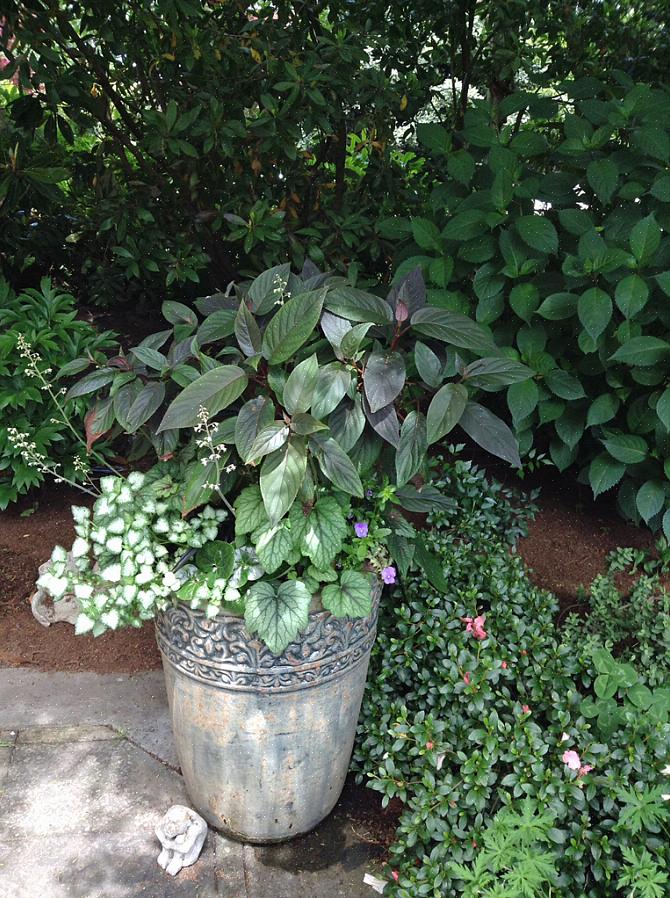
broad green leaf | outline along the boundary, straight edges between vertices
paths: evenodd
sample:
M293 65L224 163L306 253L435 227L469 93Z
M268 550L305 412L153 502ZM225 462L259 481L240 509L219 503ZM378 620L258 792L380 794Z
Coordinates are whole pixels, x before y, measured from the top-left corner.
M483 358L469 364L463 371L463 378L468 384L482 389L491 391L510 384L522 382L532 377L534 372L523 364L512 359L496 357L492 358Z
M462 243L479 237L489 230L486 220L485 213L480 210L470 209L456 214L450 218L443 230L441 235L444 239L455 241Z
M363 488L358 474L350 458L333 438L329 438L316 434L310 440L310 449L316 457L322 472L335 486L348 494L363 498Z
M247 594L245 604L245 624L250 633L258 635L265 643L272 654L279 656L297 637L308 624L311 595L302 582L295 580L289 580L281 584L278 589L266 581L260 581L253 584Z
M432 444L443 438L459 421L468 401L468 392L466 387L457 383L447 383L433 396L427 412L427 444Z
M376 296L346 285L329 290L325 299L324 306L327 310L340 317L350 321L363 322L371 322L377 325L391 324L393 317L391 308L388 303Z
M195 558L195 564L200 570L206 573L215 573L216 577L229 580L233 573L235 558L235 547L230 543L219 540L212 540L197 551Z
M194 327L197 326L198 320L194 311L189 307L182 303L174 301L165 301L162 305L161 310L163 317L173 325L182 324L187 324Z
M450 132L444 127L436 123L419 123L416 128L417 138L420 144L426 147L433 152L440 155L449 152L452 141Z
M470 400L466 405L458 423L477 444L494 455L508 461L516 468L521 467L521 464L517 442L512 431L503 421L484 407Z
M285 519L274 526L267 524L253 532L252 543L262 566L269 575L276 570L287 560L294 546L293 536Z
M399 433L400 429L396 411L394 405L389 405L375 413L371 412L365 396L363 396L363 408L365 416L373 429L381 438L392 446L397 447L399 442Z
M295 367L288 377L283 392L283 404L290 415L307 412L311 405L314 395L319 373L319 364L316 354L313 354Z
M430 484L425 484L418 489L412 485L406 485L396 490L396 495L402 508L412 512L425 513L439 509L453 511L456 506L456 501L452 497L443 495L439 490Z
M649 295L649 289L645 281L637 275L630 275L618 282L615 292L615 300L618 307L624 316L628 319L632 318L644 308L647 302Z
M345 452L349 452L354 446L360 437L365 427L365 418L362 408L360 397L356 396L353 401L345 398L329 417L328 423L331 433Z
M130 352L138 361L147 367L161 372L168 364L166 356L162 353L149 347L141 345L133 348Z
M351 372L338 362L332 362L320 368L311 405L312 413L316 419L323 419L337 407L349 388L351 380Z
M414 563L422 572L435 589L444 594L449 594L451 586L445 576L441 558L428 548L424 538L417 534L415 545Z
M649 262L656 252L660 244L661 238L661 231L652 213L641 220L633 227L630 236L630 247L639 264L644 264Z
M578 298L575 294L564 292L559 292L548 296L541 304L536 312L547 320L561 320L572 317L577 312Z
M244 301L242 301L235 318L234 325L234 332L240 348L245 355L250 358L261 353L262 339L260 329L253 315Z
M113 381L117 372L109 368L100 368L88 374L73 385L67 392L64 398L66 402L74 398L94 392Z
M237 536L252 532L268 523L268 519L259 486L255 485L244 488L241 492L234 503L235 515L235 532Z
M285 263L267 270L256 277L250 286L248 294L249 298L252 302L252 309L255 314L262 315L268 314L281 300L289 281L290 275L290 263Z
M274 421L261 429L254 440L248 452L248 459L252 459L256 460L265 456L279 449L286 443L289 438L290 430L288 425L283 421Z
M309 435L318 431L328 429L328 425L318 420L309 414L303 413L297 413L291 420L290 428L295 434L302 435Z
M610 361L617 361L634 366L646 367L656 365L665 361L670 353L670 343L652 336L641 336L629 339L610 357Z
M217 478L217 463L213 460L209 461L204 466L198 458L187 467L184 476L184 486L182 502L182 515L186 515L196 508L210 501Z
M593 221L588 213L583 210L570 208L559 210L558 214L560 222L563 228L571 234L579 236L592 230L594 226Z
M617 165L611 158L607 157L602 159L592 161L587 168L587 179L594 192L598 198L603 204L608 205L617 187L619 174Z
M244 404L240 410L235 421L234 438L238 454L244 463L248 462L252 458L250 451L253 444L260 431L270 424L274 419L274 405L268 397L263 396L253 398Z
M383 352L373 351L370 355L365 366L364 375L364 387L369 406L373 413L392 403L400 393L405 383L406 374L403 356L397 352Z
M324 570L330 567L342 548L343 542L349 531L346 519L340 505L332 496L321 496L306 517L302 533L300 545L301 551L308 556L316 567Z
M620 405L620 401L616 395L612 393L607 393L602 395L593 401L589 409L586 422L587 426L595 426L601 424L606 423L614 418Z
M613 308L610 296L605 292L597 288L592 288L582 293L578 301L578 318L586 331L595 341L601 335L611 320Z
M372 323L366 322L351 327L344 335L341 340L340 347L342 354L345 359L352 359L359 351L360 347L370 328L374 326Z
M647 480L638 490L636 496L636 505L639 512L644 521L648 524L653 517L660 512L664 505L666 500L666 492L662 482L655 480Z
M421 467L425 459L427 447L426 419L420 412L412 411L407 414L401 428L399 444L397 448L395 461L397 482L398 486L403 486Z
M222 309L214 312L206 317L198 329L196 335L199 345L203 346L207 344L221 340L231 335L235 331L236 317L236 311L227 309Z
M486 353L497 350L492 339L485 329L469 318L458 313L432 307L425 307L415 312L411 319L411 324L414 331L429 337L458 347Z
M638 463L645 460L648 454L648 447L646 442L643 437L632 434L616 434L602 441L605 448L613 458L628 465Z
M448 155L447 164L447 169L451 177L463 184L466 185L471 181L475 171L475 161L472 155L464 149L460 149Z
M433 388L439 387L442 382L442 374L444 367L443 363L439 358L427 345L420 341L416 341L414 349L414 359L417 370L422 380L429 386Z
M670 175L662 175L655 180L650 189L650 193L657 199L662 202L670 202Z
M509 298L510 305L517 316L527 323L529 323L533 315L537 310L540 303L540 297L538 288L531 284L527 283L517 285L511 290Z
M521 421L533 412L537 406L539 399L539 392L536 382L530 378L521 382L511 384L507 391L507 400L510 411L515 422Z
M261 352L271 365L279 365L290 359L305 342L313 335L320 317L327 288L321 289L300 294L289 299L279 309L270 320L263 335Z
M576 377L561 369L556 368L548 372L545 376L545 382L548 388L556 395L563 399L572 400L581 398L586 395L580 382Z
M439 249L439 244L440 232L436 225L428 219L418 217L414 217L411 222L412 231L415 242L423 249Z
M154 413L161 407L165 397L165 385L158 381L151 381L144 386L133 402L127 412L125 427L128 433L134 433L151 418Z
M323 606L336 617L364 617L370 614L372 609L372 588L369 576L347 568L341 574L339 584L329 584L323 588L321 598Z
M555 227L549 219L540 215L525 215L517 218L515 222L516 230L527 245L536 250L545 254L554 254L558 252L558 237Z
M268 517L271 523L275 524L284 516L293 503L305 476L307 456L304 440L298 437L291 437L280 449L266 457L261 468L260 481L261 492Z
M606 453L602 453L591 461L588 472L589 482L593 492L594 498L611 488L619 482L623 476L626 470L626 465L613 459Z
M128 414L131 407L135 400L139 395L143 388L141 380L139 378L121 386L114 395L113 402L113 408L116 419L125 432L129 430Z
M185 388L171 403L158 429L159 432L172 428L176 429L196 426L199 422L198 412L203 407L211 418L236 400L243 392L247 384L247 376L241 368L233 365L223 365L209 371Z
M656 412L660 420L663 424L666 430L670 430L670 388L666 388L658 400L656 407Z

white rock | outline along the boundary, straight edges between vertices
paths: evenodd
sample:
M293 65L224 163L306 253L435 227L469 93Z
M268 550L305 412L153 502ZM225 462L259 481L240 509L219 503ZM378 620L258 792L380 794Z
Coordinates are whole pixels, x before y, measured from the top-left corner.
M183 867L193 865L200 855L207 833L207 825L204 819L194 811L187 807L180 805L173 805L167 812L155 829L155 833L162 845L162 849L157 858L158 863L168 874L175 876Z

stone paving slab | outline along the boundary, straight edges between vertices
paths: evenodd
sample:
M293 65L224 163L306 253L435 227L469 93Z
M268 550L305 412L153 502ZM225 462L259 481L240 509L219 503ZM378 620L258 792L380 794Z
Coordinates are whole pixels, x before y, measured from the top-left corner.
M32 671L0 669L0 898L208 898L374 898L374 892L362 882L365 871L374 872L380 851L355 835L344 808L339 808L313 832L281 845L264 847L244 846L226 839L210 830L201 860L172 879L156 865L159 844L153 833L154 826L172 803L190 804L182 780L169 761L176 763L161 671L138 677L99 677L94 674L37 674Z
M55 672L42 672L24 668L0 668L0 730L20 729L37 725L47 726L82 725L109 725L121 730L134 742L176 768L178 763L172 737L171 726L162 670L150 671L133 675Z

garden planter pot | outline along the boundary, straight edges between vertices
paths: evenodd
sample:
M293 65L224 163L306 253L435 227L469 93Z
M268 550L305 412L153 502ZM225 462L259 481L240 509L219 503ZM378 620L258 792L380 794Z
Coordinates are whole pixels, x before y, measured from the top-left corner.
M374 587L372 615L359 619L338 619L318 608L310 612L308 629L277 658L259 640L248 635L241 617L222 614L213 619L184 605L175 606L157 617L156 631L163 662L176 746L187 790L196 810L215 828L238 840L260 843L285 840L310 830L329 814L341 794L349 764L376 626L381 586Z

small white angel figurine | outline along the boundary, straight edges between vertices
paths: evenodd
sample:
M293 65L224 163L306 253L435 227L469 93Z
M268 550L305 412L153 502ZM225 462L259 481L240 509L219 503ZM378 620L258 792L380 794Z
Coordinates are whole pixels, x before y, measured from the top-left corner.
M180 805L173 805L167 812L155 829L155 833L162 845L162 849L157 859L158 864L170 875L175 876L183 867L192 865L199 858L207 833L207 825L204 819L190 808Z

